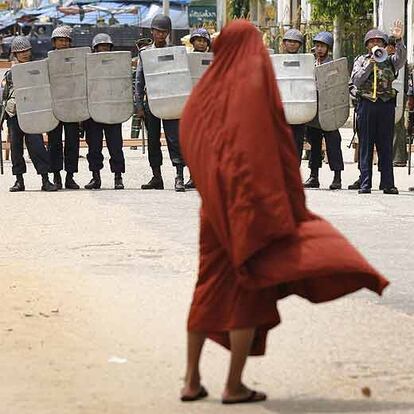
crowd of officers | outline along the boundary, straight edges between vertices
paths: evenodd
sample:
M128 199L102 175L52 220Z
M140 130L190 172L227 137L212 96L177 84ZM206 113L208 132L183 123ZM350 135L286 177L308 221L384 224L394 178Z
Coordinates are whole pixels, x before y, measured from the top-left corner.
M383 62L379 63L372 58L372 50L375 46L386 47L390 37L378 29L370 30L365 37L366 53L355 60L351 78L351 89L356 105L359 142L359 164L360 178L347 188L357 190L362 194L370 193L372 186L372 170L374 146L377 150L381 178L380 189L387 194L399 194L394 182L392 161L396 94L393 83L406 62L406 50L403 40L403 26L398 20L391 31L395 51ZM62 122L52 131L48 133L48 145L45 149L42 134L26 134L20 129L16 113L16 106L11 71L7 71L3 82L3 111L2 122L6 118L11 138L12 172L16 177L16 182L9 190L13 192L25 190L23 175L27 170L23 156L23 144L24 140L37 173L42 176L42 191L54 191L62 189L63 185L61 171L66 170L64 188L75 190L80 188L73 178L78 169L79 151L79 124ZM161 123L164 130L170 159L176 170L175 189L178 193L195 187L191 178L184 184L184 164L179 145L179 120L160 119L152 113L147 102L143 66L138 64L135 87L135 116L144 120L148 135L148 157L153 176L149 182L142 185L142 189L163 189L164 185L161 170L163 160L161 148ZM342 188L341 174L344 168L339 130L327 132L313 125L291 125L297 149L299 163L302 157L305 138L311 145L309 161L310 176L304 183L304 188L319 188L319 170L322 166L322 142L324 138L329 166L334 175L329 189L338 190ZM122 126L99 123L89 119L83 123L88 147L87 159L92 176L91 181L85 185L85 189L99 189L101 185L100 171L103 167L104 158L102 154L104 133L110 156L110 167L114 175L114 189L124 189L122 175L125 171L125 160L122 147ZM169 46L168 39L172 28L169 16L158 15L152 20L151 29L153 43L142 48L161 48ZM320 32L313 39L316 66L332 61L331 52L334 40L330 32ZM13 40L11 50L16 64L31 61L31 45L27 38L19 36ZM291 29L285 33L283 40L284 52L290 54L299 53L304 43L303 35L299 30ZM71 47L72 29L67 26L59 26L52 32L52 46L58 50ZM211 41L209 33L204 29L196 29L189 38L195 52L205 52L210 49ZM95 53L112 51L113 43L109 35L102 33L94 37L91 50ZM49 173L53 173L53 183L49 179ZM66 140L61 139L64 130Z

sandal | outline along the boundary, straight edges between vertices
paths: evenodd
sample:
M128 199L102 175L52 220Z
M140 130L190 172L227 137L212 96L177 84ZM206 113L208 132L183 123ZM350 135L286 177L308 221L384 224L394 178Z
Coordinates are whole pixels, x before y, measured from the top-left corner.
M266 400L267 398L266 394L257 392L252 390L247 397L241 398L242 399L230 400L222 400L222 404L226 404L226 405L230 404L251 403L261 402Z
M207 397L208 395L208 393L206 389L202 386L201 387L199 391L196 395L192 396L181 396L180 400L183 402L191 402L203 399Z

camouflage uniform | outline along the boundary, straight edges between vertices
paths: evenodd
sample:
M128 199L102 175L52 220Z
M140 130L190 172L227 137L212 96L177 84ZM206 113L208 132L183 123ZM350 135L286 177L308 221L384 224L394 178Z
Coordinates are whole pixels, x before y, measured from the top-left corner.
M399 70L404 67L407 53L403 41L399 40L396 44L396 53L388 58L385 62L377 63L378 70L377 93L376 98L373 93L374 85L374 65L371 61L371 54L362 55L355 60L351 78L352 83L357 89L357 95L359 99L358 110L358 124L360 143L360 155L361 187L360 192L370 192L372 185L372 166L374 145L376 146L381 167L381 179L380 188L387 192L395 187L392 162L396 96L397 92L392 86Z

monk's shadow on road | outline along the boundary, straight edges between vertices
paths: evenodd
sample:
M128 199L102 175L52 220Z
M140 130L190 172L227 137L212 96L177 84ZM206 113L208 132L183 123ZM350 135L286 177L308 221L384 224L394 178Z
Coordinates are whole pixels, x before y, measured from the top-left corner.
M405 411L414 412L414 402L397 402L387 401L363 400L319 399L271 399L262 404L266 410L280 414L298 414L327 413L332 414L355 413L368 413L385 412L394 413L398 411Z

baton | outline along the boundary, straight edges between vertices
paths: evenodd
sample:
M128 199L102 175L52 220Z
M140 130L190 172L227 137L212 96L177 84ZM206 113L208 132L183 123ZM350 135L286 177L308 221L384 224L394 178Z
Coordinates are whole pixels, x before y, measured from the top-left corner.
M353 119L353 135L349 144L347 147L350 149L352 146L354 142L358 131L356 117L356 111L354 108Z
M409 137L409 145L408 162L408 175L411 175L411 156L413 140L413 133L411 133Z
M2 139L2 134L0 129L0 171L1 175L4 175L4 169L3 160L3 156Z
M141 122L142 136L142 154L145 154L145 123L144 118L141 118Z

